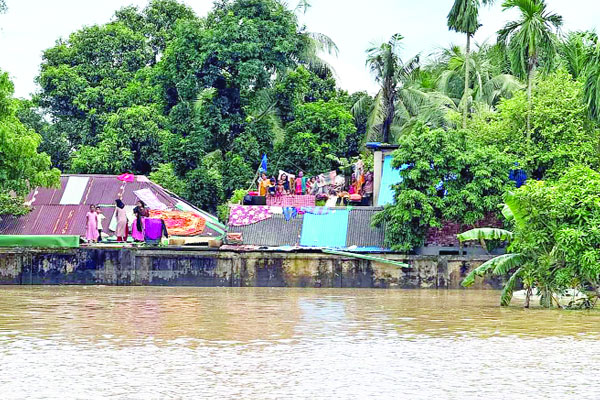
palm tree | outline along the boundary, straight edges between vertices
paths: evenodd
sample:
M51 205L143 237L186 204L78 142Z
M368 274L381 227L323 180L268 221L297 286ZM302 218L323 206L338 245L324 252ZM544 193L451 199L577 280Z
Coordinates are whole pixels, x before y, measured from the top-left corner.
M470 65L469 61L470 53L470 42L472 37L476 32L480 26L478 18L479 14L479 9L482 2L484 5L493 4L495 0L466 0L455 0L454 4L447 17L448 21L448 27L456 32L465 33L467 38L466 49L466 54L464 88L464 92L465 102L464 100L462 127L466 128L468 112L468 104L469 82Z
M559 45L559 53L562 63L569 73L572 75L573 79L578 79L580 76L584 76L588 68L590 62L593 58L595 48L598 42L598 37L596 33L588 31L578 31L576 32L570 32Z
M322 33L314 32L308 32L303 25L298 32L304 42L299 53L296 57L296 62L306 65L308 69L320 74L325 74L329 71L334 72L333 67L320 57L321 52L337 56L339 51L337 46L333 40L328 36ZM299 13L306 14L311 5L311 0L300 0L294 10L297 16Z
M408 64L404 65L399 55L400 45L403 36L399 34L394 34L388 42L384 43L377 47L372 47L367 50L367 59L366 64L375 76L375 79L381 86L376 102L381 109L378 113L384 114L380 129L383 143L388 143L390 138L390 131L395 113L395 105L399 79L402 74L406 75L418 65L418 56L410 60Z
M433 126L439 126L444 123L445 111L454 108L454 104L451 99L439 92L424 90L422 84L428 79L420 68L420 59L418 55L404 63L399 55L400 42L403 38L400 34L396 34L387 42L368 49L366 63L381 87L374 101L369 101L369 96L364 96L355 102L352 109L354 115L368 114L366 139L390 143L404 131L412 126L417 119ZM371 104L370 110L366 110L367 104Z
M584 100L588 107L589 117L599 122L600 118L600 41L595 34L587 34L589 55L586 59L586 65L584 73L585 77L584 92Z
M460 86L467 69L472 70L471 79L468 86L472 92L471 98L478 103L483 103L490 107L495 106L501 97L508 98L514 93L524 87L518 79L512 75L502 73L502 65L496 65L494 58L495 54L494 47L485 44L478 47L477 51L472 52L469 58L460 47L455 45L443 50L438 61L444 68L439 77L437 86L438 90L446 94L462 107L466 106L464 92Z
M498 40L507 47L514 73L518 76L527 76L528 87L527 92L529 110L527 116L527 139L531 139L532 88L536 71L542 54L550 65L558 49L553 32L553 28L558 30L562 25L562 17L548 11L545 0L505 0L502 5L503 10L516 9L520 12L520 17L515 21L508 22L498 33Z

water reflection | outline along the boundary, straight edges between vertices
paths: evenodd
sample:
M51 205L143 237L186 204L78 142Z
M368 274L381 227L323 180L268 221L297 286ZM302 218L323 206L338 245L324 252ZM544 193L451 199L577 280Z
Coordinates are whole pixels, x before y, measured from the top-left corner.
M482 291L401 291L252 288L9 287L0 289L0 399L45 398L257 398L472 398L519 398L600 397L600 387L588 384L596 379L590 366L600 361L600 312L573 312L497 307L498 293Z

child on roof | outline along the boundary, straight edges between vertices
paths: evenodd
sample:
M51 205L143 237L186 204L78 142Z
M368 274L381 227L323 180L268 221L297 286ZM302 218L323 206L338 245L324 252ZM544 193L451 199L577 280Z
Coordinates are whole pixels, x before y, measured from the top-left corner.
M97 241L100 242L102 241L102 239L103 223L106 218L97 204L95 207L96 211L97 225L98 234Z
M96 243L98 238L98 226L97 221L96 209L95 205L90 205L90 208L86 215L86 241L89 243Z
M285 191L284 180L282 179L280 179L277 186L276 191L276 196L277 198L281 198L284 195Z
M268 196L273 197L276 195L277 186L276 181L274 177L272 177L271 176L270 181L268 188Z

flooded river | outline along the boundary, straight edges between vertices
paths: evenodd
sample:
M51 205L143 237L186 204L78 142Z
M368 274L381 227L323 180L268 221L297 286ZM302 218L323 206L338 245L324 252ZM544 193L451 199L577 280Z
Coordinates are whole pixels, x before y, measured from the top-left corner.
M497 307L499 293L476 291L418 291L319 289L213 288L0 287L0 399L427 399L539 399L600 398L597 367L600 363L600 311L576 312Z

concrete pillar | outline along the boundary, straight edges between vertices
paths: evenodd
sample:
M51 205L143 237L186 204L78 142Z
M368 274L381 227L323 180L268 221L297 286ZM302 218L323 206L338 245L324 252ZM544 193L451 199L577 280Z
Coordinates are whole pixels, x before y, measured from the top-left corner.
M374 162L373 185L373 206L376 206L378 203L378 199L379 195L382 176L383 166L383 152L380 150L376 150L374 153Z

